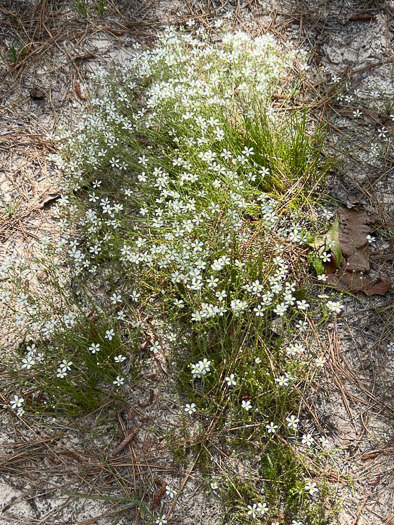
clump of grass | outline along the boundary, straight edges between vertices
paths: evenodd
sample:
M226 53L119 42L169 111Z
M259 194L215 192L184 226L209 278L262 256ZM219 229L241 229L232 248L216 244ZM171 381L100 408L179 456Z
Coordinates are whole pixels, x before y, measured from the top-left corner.
M75 0L75 5L77 10L80 15L86 18L88 15L88 4L87 0Z
M177 358L175 372L185 404L183 417L197 420L204 430L188 440L207 467L207 454L227 443L239 458L257 458L258 484L235 479L228 463L220 475L229 480L227 497L223 493L233 523L248 523L253 517L264 522L280 517L312 523L327 523L329 511L324 503L325 485L318 478L327 440L311 431L302 432L302 398L325 363L320 350L313 338L313 327L327 309L304 288L307 232L314 226L308 216L315 190L328 168L321 160L322 132L313 125L307 111L274 107L271 95L285 84L295 61L302 63L302 57L288 48L280 48L269 35L252 40L244 33L224 33L220 42L211 43L208 35L198 29L196 36L169 28L163 35L156 50L137 53L132 63L109 75L98 73L99 96L93 101L94 112L82 121L77 131L66 136L59 166L66 171L56 212L65 234L53 247L52 261L64 270L74 292L63 286L56 271L49 287L57 290L53 300L42 309L31 295L22 291L24 269L15 269L14 288L3 299L16 299L16 313L30 343L16 369L20 375L20 388L42 392L46 403L56 410L92 409L100 389L107 394L134 377L141 350L141 312L157 319L160 327L150 344L150 356L171 352ZM12 403L22 416L24 409L19 397ZM6 266L2 271L11 277L12 271ZM118 354L127 363L115 363Z
M89 14L93 15L96 14L100 17L104 15L107 5L107 0L95 0L91 2L87 0L75 0L75 6L79 14L84 18L88 18Z
M95 8L99 16L103 16L105 12L107 1L105 0L97 0L95 3Z
M28 46L27 46L21 41L11 45L8 51L8 58L10 63L15 66L16 65L23 60L23 58L27 55L28 51Z
M3 290L1 300L9 303L9 311L14 317L15 326L24 328L23 341L15 352L7 356L11 363L10 371L18 386L28 392L28 405L36 411L51 410L75 415L95 409L109 392L102 387L110 382L116 392L124 381L121 370L125 368L125 360L130 380L137 377L140 369L140 329L137 323L121 323L129 306L120 303L118 295L114 294L109 298L109 308L104 312L91 296L91 290L76 281L71 284L60 265L56 252L47 238L42 244L43 253L34 260L36 272L44 283L40 283L41 290L36 294L30 293L26 287L29 282L26 277L31 275L29 266L21 260L15 267L5 263L2 268L13 291ZM45 292L45 301L40 295ZM24 414L19 406L19 415Z

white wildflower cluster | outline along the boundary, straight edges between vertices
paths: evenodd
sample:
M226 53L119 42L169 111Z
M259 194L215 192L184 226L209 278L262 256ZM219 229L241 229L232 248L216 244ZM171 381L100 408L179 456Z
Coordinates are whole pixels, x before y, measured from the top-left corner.
M268 513L269 507L268 509L268 504L260 502L256 504L256 503L247 506L247 514L253 518L253 519L258 517L259 516L263 516Z
M248 119L256 119L255 108L266 112L267 121L274 126L278 117L270 95L300 55L287 48L275 47L273 37L266 35L253 39L241 32L222 34L222 41L212 44L200 31L200 38L169 28L162 35L157 49L139 53L131 62L117 71L118 81L114 82L100 70L97 76L102 95L94 100L95 112L82 120L74 137L65 132L68 150L74 153L69 160L57 159L58 164L65 172L64 193L55 206L58 219L67 221L76 212L71 191L83 186L83 171L110 170L120 181L127 172L135 179L109 193L104 190L105 182L95 178L88 191L89 208L78 218L79 224L88 234L87 248L66 237L59 243L72 262L76 272L96 272L98 259L105 256L121 262L123 271L129 274L166 276L172 287L171 304L181 311L197 326L213 320L242 319L250 315L258 323L273 314L282 320L289 316L302 316L297 325L301 333L308 328L305 317L310 305L306 299L296 299L296 284L290 280L285 245L306 242L306 234L297 217L286 218L279 212L280 204L271 193L262 191L272 175L269 163L252 141L246 141L244 133L234 140L238 125L247 127ZM251 270L265 255L264 242L271 243L274 235L277 239L276 254L265 261L269 272ZM153 141L144 138L139 145L132 136L153 137L157 128L166 138L167 145L153 154ZM192 378L203 378L211 369L211 362L206 358L190 366ZM274 380L280 388L291 387L293 379L284 369ZM301 343L292 343L286 350L288 357L298 357L306 353ZM115 307L123 302L123 296L114 290L109 301ZM131 226L127 218L130 207L141 218ZM144 90L143 104L134 104L136 89ZM238 385L233 373L224 378L229 388ZM252 401L244 399L241 404L246 413L253 409ZM129 295L133 304L140 301L142 289ZM104 339L112 341L116 332L111 328L105 332ZM259 227L259 246L249 247L256 232ZM100 352L100 344L92 343L88 350L93 354ZM162 348L156 341L149 349L156 355ZM184 410L191 415L197 407L191 402ZM279 426L270 421L267 432L274 433ZM290 415L289 428L295 429L298 421ZM123 137L127 137L131 152L125 149ZM71 326L76 320L69 316L64 321ZM116 320L126 320L122 309ZM119 377L113 383L120 386L123 378ZM54 327L49 325L45 328L48 335ZM160 165L160 158L168 160Z
M71 369L72 362L65 359L59 364L57 371L57 377L61 379L64 379L67 375L68 373Z
M24 415L25 411L23 408L23 403L24 405L25 400L24 398L17 395L14 395L13 399L10 401L10 405L13 410L15 410L18 416L21 417Z
M116 275L105 281L115 283L122 281L122 290L112 288L106 299L110 320L104 327L90 326L90 335L83 348L89 360L121 368L126 358L123 354L124 331L117 328L127 326L129 309L135 311L156 300L192 323L194 332L201 333L222 325L230 340L234 329L248 324L245 350L256 334L255 371L235 367L246 352L242 346L235 361L223 359L226 369L221 377L225 394L235 396L245 419L250 420L261 406L261 391L256 395L261 377L266 378L271 390L285 396L297 383L297 368L308 358L307 343L302 338L310 325L307 316L313 308L309 300L301 298L291 277L291 259L297 244L306 243L305 225L294 211L283 213L282 180L274 184L275 168L248 129L263 113L265 127L275 129L282 115L272 103L272 94L300 55L286 47L274 46L274 39L267 35L253 39L241 32L224 34L221 41L211 42L201 30L199 38L170 27L161 35L157 49L137 53L131 63L118 69L115 80L99 70L96 78L101 93L93 100L94 112L84 117L74 133L63 132L64 155L53 159L64 172L61 195L54 208L56 217L64 231L59 241L45 239L41 247L66 262L75 275L99 276L108 262ZM63 330L76 331L82 321L70 306L57 315L39 316L29 293L19 293L16 298L18 309L15 323L24 328L29 321L45 340L52 340ZM278 367L273 374L261 347L266 326L273 327L273 321L286 328L291 323L297 323L297 340L289 342L279 352ZM270 442L289 434L295 439L299 426L299 418L290 412L283 421L276 421L272 411L262 423L263 431ZM218 352L189 365L192 380L216 376L222 349L215 341ZM55 366L58 385L65 385L70 371L78 368L78 355L72 352L74 362L56 357ZM43 357L32 344L20 366L31 371ZM247 507L247 514L254 519L269 514L268 504L256 501ZM176 339L165 334L150 343L151 356L159 360L164 342ZM193 417L202 414L194 402L184 404L183 413ZM9 405L22 416L24 399L16 395ZM125 384L125 376L113 375L110 380L116 390ZM316 441L310 433L299 438L304 447L312 447ZM328 301L325 308L337 314L343 309L340 303ZM72 223L84 233L75 240L68 233ZM9 275L12 264L6 261L0 268L0 277ZM304 490L312 495L318 490L313 482L307 482ZM9 302L12 294L7 290L0 295L1 302ZM77 205L77 189L85 196L83 207ZM167 487L166 495L171 499L177 497L174 489ZM140 314L129 325L142 327ZM156 524L167 524L166 515L156 518ZM317 358L316 367L323 368L325 358ZM116 351L108 358L109 347L116 347ZM323 261L329 261L330 253L326 252ZM254 386L252 393L246 390L249 384ZM211 488L215 491L219 486L213 481Z
M326 304L327 309L332 312L335 313L339 314L343 310L343 306L339 301L335 301L329 300Z
M44 357L44 356L43 352L39 352L37 346L33 343L29 345L28 345L26 349L27 351L26 356L22 360L21 368L29 370L31 368L38 362L39 362L43 361Z
M276 262L276 271L268 283L250 283L243 263L233 256L232 237L240 244L248 242L254 231L243 219L245 213L260 216L267 235L283 221L276 213L278 204L273 197L261 192L260 185L270 174L270 170L251 143L239 149L226 142L230 114L242 118L247 109L253 106L246 101L258 100L264 104L271 120L276 118L269 94L300 55L287 48L273 47L273 37L267 35L254 39L241 32L225 34L220 44L169 28L163 33L157 50L142 52L134 57L133 62L118 71L120 82L115 86L100 70L99 81L104 95L94 100L96 111L82 120L74 137L67 135L68 148L74 152L71 160L56 159L65 172L69 190L81 185L82 166L92 169L107 168L120 172L130 170L129 155L125 156L120 137L126 133L145 134L155 126L161 126L171 142L171 166L159 166L152 160L149 147L136 153L134 168L139 189L122 188L118 197L103 195L101 180L94 180L89 196L91 206L79 220L89 235L89 247L84 250L73 240L63 240L64 248L76 271L97 271L96 258L106 254L121 260L127 270L138 271L144 267L170 272L173 285L184 289L184 297L175 299L175 304L182 309L186 303L192 308L191 319L197 323L231 314L238 317L253 309L256 317L263 316L269 307L282 317L295 303L292 284L286 283L287 268L283 259ZM139 230L132 236L129 228L122 245L115 249L112 244L122 226L122 217L131 197L149 229ZM59 218L76 213L70 194L65 194L57 201L56 212ZM235 270L244 283L244 293L230 293L227 289L229 274ZM141 81L145 83L145 105L130 111L135 89ZM284 240L290 233L294 242L302 242L301 229L292 223L288 229L282 226ZM154 191L154 206L147 206L146 192ZM234 99L235 93L242 93L242 109ZM216 228L216 241L212 243L211 230ZM171 107L171 125L165 120Z
M210 361L205 358L204 359L194 364L190 365L191 371L193 378L200 378L204 376L209 372L210 372L211 361Z

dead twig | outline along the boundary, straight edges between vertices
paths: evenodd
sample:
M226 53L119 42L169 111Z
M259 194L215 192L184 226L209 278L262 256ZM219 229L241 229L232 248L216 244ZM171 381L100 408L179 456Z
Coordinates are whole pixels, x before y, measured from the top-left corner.
M111 457L114 457L124 450L124 449L136 436L140 431L142 429L138 426L134 431L124 438L124 439L114 450L111 455Z
M356 525L364 507L368 499L371 495L370 493L366 495L366 496L362 502L358 509L355 517L351 525Z

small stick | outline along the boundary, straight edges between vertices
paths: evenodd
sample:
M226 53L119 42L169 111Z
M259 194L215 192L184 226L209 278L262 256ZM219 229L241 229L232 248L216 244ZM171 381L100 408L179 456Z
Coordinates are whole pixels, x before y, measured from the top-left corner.
M348 21L350 22L363 21L368 21L375 20L375 15L356 15L349 17Z
M371 494L367 494L367 495L362 502L358 509L355 517L351 525L356 525L363 509L367 501Z
M124 440L118 445L112 453L110 457L114 457L120 453L135 437L140 431L142 429L138 426L134 431L124 438Z

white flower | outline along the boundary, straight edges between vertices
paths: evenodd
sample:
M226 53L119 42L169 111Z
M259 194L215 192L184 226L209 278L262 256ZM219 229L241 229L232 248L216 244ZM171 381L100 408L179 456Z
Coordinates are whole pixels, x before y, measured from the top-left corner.
M171 487L167 486L166 489L166 495L170 497L171 499L175 499L174 498L176 494L176 491Z
M297 308L302 311L303 311L309 308L310 305L304 300L300 300L302 301L297 301Z
M89 347L89 351L93 354L94 354L100 351L100 344L98 343L92 343Z
M30 369L35 363L35 360L34 360L32 355L28 355L26 358L22 359L22 363L23 363L21 367L22 368Z
M323 357L318 357L315 362L316 362L316 366L320 368L324 368L325 362L325 358Z
M140 296L140 293L134 290L130 295L131 300L135 302L137 302Z
M121 363L125 361L126 359L126 357L120 354L114 357L114 361L117 363Z
M278 428L278 425L276 425L272 422L270 422L270 423L266 425L267 432L270 434L274 434Z
M256 518L257 514L257 504L253 504L253 506L249 505L247 506L248 510L247 514L251 516L252 518Z
M226 377L225 378L226 383L227 381L228 386L235 386L237 384L235 380L235 376L234 374L230 374L230 376Z
M177 307L179 308L183 308L185 304L183 300L175 299L173 304Z
M106 331L105 335L105 339L108 339L110 341L112 340L115 334L114 330L112 329L110 329Z
M322 435L319 439L320 445L321 443L322 448L327 448L329 446L329 442L327 438L323 436Z
M9 301L11 297L11 292L7 290L6 291L2 291L0 294L0 301L3 303L5 303Z
M126 319L126 315L124 311L122 310L120 310L117 314L117 319L121 321L124 321Z
M265 515L268 511L269 510L268 506L265 502L263 503L258 503L257 506L257 510L261 515Z
M211 489L213 490L217 490L218 488L218 483L216 481L212 481L210 484Z
M195 364L192 364L191 366L193 378L200 377L207 374L210 370L211 361L210 361L205 358L204 359Z
M237 299L231 301L230 306L233 311L235 316L239 316L247 307L248 306L246 301L242 301Z
M275 379L279 386L288 386L289 382L289 378L285 376L280 376L280 377Z
M311 434L304 434L302 437L302 444L306 445L309 447L311 447L313 445L314 441L314 439Z
M264 308L260 303L254 310L256 317L263 317L265 313L265 309Z
M190 403L192 404L186 404L184 410L184 411L190 415L192 415L195 411L196 413L196 407L195 403Z
M288 428L290 428L292 430L296 430L298 426L299 420L296 416L293 415L289 417L286 417L286 421L288 422Z
M376 240L376 238L370 235L367 235L366 238L367 239L369 244L371 244L375 242Z
M309 493L311 495L313 495L318 492L318 489L315 482L307 482L307 483L305 486L305 491Z
M242 400L241 404L242 408L246 410L247 411L249 411L252 407L250 400Z
M71 370L71 366L73 363L64 359L59 365L59 368L61 368L67 371Z
M119 387L123 385L125 380L124 379L123 377L119 376L117 376L115 380L113 382L114 385L119 386Z
M284 303L280 303L274 308L274 312L279 316L282 317L287 310L288 308L288 304Z
M306 331L308 327L308 323L305 321L298 321L296 324L296 328L301 332Z
M24 398L17 395L14 395L14 399L10 401L10 406L11 404L12 409L16 409L22 407L22 406L24 402Z
M162 515L160 518L159 516L155 522L156 525L163 525L167 524L166 515Z
M162 347L157 340L153 345L154 346L150 347L150 351L151 351L155 354L159 352L162 348Z
M213 288L217 287L218 283L219 283L219 279L214 277L215 276L210 276L207 281L207 283L208 287Z
M378 134L379 138L383 139L387 139L388 130L385 128L383 127L378 130Z
M121 303L122 301L121 295L119 294L114 293L110 298L112 304L115 305Z
M342 311L343 307L343 306L340 302L328 301L327 301L326 305L327 309L335 313L339 313Z
M67 370L62 368L58 368L57 371L57 377L62 379L66 377L67 375Z
M290 345L286 348L286 352L289 356L293 357L294 356L298 356L302 354L305 350L303 346L301 344L297 343Z
M217 291L215 294L219 301L224 301L224 300L227 296L227 294L225 290L221 290L223 291Z

